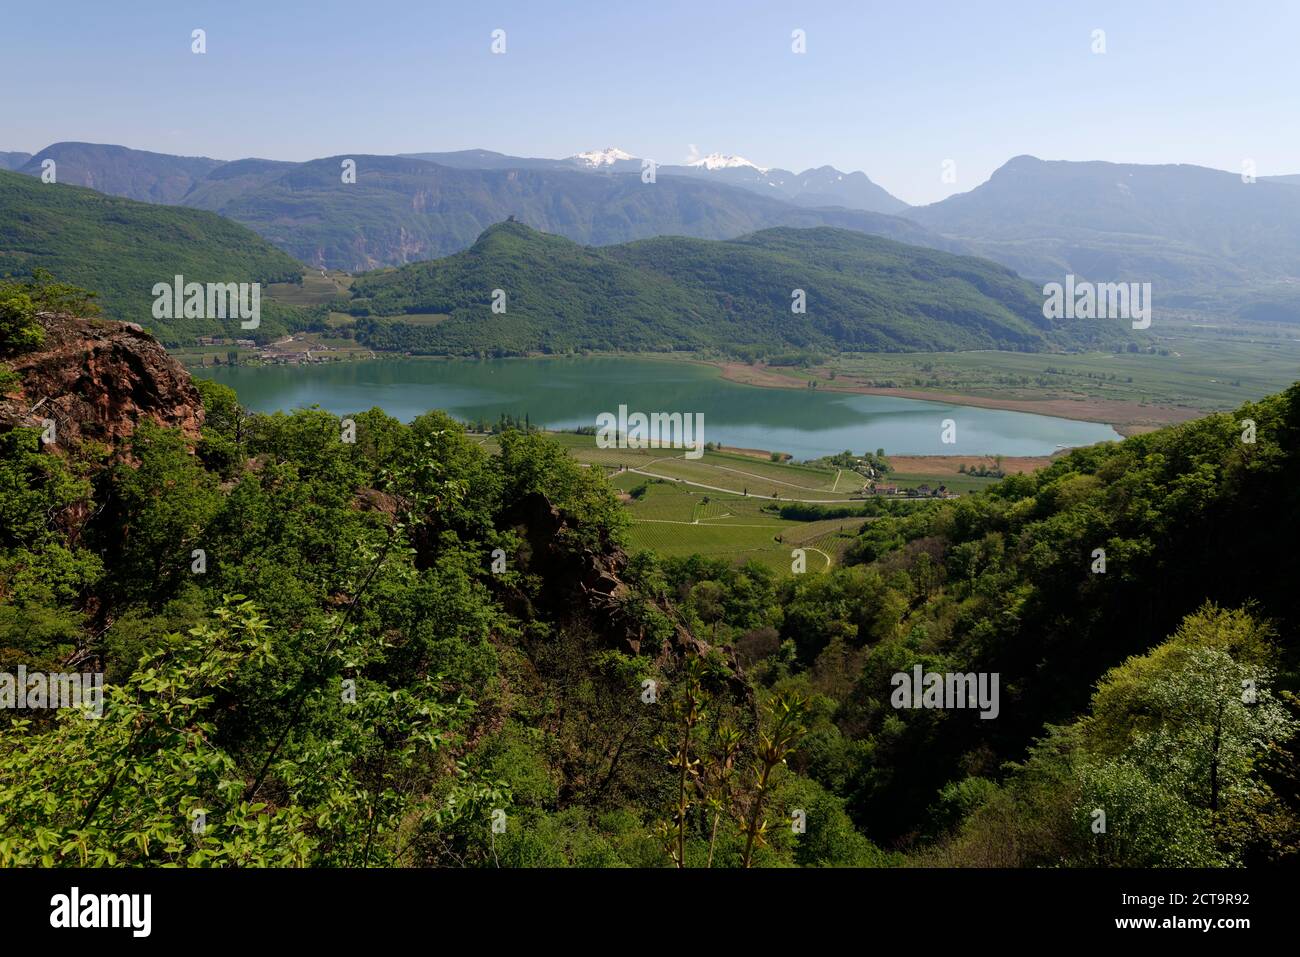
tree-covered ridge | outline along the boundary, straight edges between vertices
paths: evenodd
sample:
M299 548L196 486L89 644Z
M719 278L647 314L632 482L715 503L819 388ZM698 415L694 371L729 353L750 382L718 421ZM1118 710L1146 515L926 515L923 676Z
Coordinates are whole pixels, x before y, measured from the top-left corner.
M73 711L0 712L0 857L6 864L385 865L597 865L861 863L882 859L824 789L763 758L763 734L775 727L791 747L800 734L798 701L751 695L728 656L691 637L698 624L640 588L617 547L624 513L605 479L541 436L507 432L491 457L440 412L404 425L375 410L341 420L318 410L271 416L249 416L226 388L205 383L206 425L195 450L180 433L143 424L124 448L45 449L32 429L0 432L0 671L103 671L106 681L104 718L90 721ZM734 781L677 774L671 759L682 753L693 769L724 732ZM782 821L791 800L816 811L815 840L798 844ZM692 705L678 678L690 662ZM695 833L702 815L710 817L708 837ZM646 701L648 680L663 690ZM693 716L681 737L683 707Z
M852 864L1224 866L1294 858L1300 843L1297 785L1297 594L1273 545L1299 532L1300 385L1241 410L1066 455L1042 472L1006 478L991 490L867 523L847 568L781 578L761 565L622 554L623 509L608 482L543 435L506 431L491 455L437 411L404 426L376 409L341 420L320 410L250 416L228 388L202 383L206 418L200 440L145 424L122 446L45 447L32 429L0 431L0 671L103 671L108 706L98 722L67 711L0 712L0 860L10 864L766 866ZM998 713L895 706L895 677L914 670L999 676Z
M1218 864L1292 858L1300 847L1295 729L1300 606L1284 550L1300 529L1300 390L1300 384L1280 395L1170 429L1075 451L1037 473L1008 477L986 492L864 525L854 566L789 584L769 616L741 621L725 617L744 648L787 649L784 663L768 658L773 687L801 690L821 705L815 740L793 764L847 800L854 819L876 842L919 848L924 861L969 864ZM983 720L974 712L891 708L892 676L921 664L927 672L1000 674L1001 700L997 720ZM705 566L681 569L676 587L685 595L713 580L724 583L718 602L727 602L731 572ZM1109 815L1111 839L1094 836L1092 812L1101 807ZM1029 760L1009 774L1003 762L1021 760L1032 744Z
M0 170L0 276L25 276L42 267L66 281L98 291L105 317L142 324L170 344L191 344L196 336L220 334L267 338L303 323L297 311L263 299L261 325L257 330L241 330L238 320L188 319L154 320L152 313L155 283L172 283L176 274L184 275L186 282L212 283L298 281L303 266L246 228L214 214L111 197L86 188L43 182L30 176Z
M352 301L337 304L357 316L362 334L373 346L431 353L562 351L581 349L740 349L839 348L872 351L979 349L1042 350L1108 346L1128 339L1120 321L1049 321L1043 317L1040 292L1003 268L983 261L835 229L771 229L737 240L715 241L668 237L603 248L584 247L511 221L490 227L470 250L439 260L363 275L352 285ZM403 323L403 314L446 316L437 322ZM504 312L492 310L494 289L505 293Z

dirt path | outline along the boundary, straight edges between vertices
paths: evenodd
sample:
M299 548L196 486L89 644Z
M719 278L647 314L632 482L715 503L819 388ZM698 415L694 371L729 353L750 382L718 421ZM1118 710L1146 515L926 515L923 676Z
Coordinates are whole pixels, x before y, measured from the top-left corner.
M823 491L820 489L799 485L781 480L759 475L741 470L715 464L711 467L752 478L762 483L769 483L788 487L798 489L805 492L812 492Z
M633 516L632 522L639 523L672 524L694 526L732 528L739 527L769 529L780 531L784 526L773 524L746 524L736 523L712 524L715 520L696 520L692 521L672 520L666 520L642 518Z
M827 564L827 570L834 566L833 560L830 555L820 549L810 546L801 546L803 549L816 552L826 560Z
M742 495L735 489L725 489L718 485L706 485L701 482L694 482L687 479L676 479L670 475L658 475L654 472L647 472L642 468L628 468L628 472L645 476L649 479L662 479L667 482L678 482L682 485L692 485L698 489L707 489L711 492L724 492L730 495ZM823 498L778 498L774 495L764 495L750 494L750 498L771 499L775 502L805 502L811 505L853 505L853 501L865 501L865 499ZM923 503L927 499L919 498L910 500ZM802 489L809 493L811 489ZM910 501L907 499L900 499L900 501Z

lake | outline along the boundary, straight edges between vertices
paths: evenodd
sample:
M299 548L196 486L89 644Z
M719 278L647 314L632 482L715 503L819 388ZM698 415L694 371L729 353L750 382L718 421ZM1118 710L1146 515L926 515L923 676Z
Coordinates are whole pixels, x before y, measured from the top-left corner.
M379 407L404 422L430 409L440 409L463 421L496 420L500 414L529 415L533 424L556 430L595 425L597 415L626 405L629 411L704 413L704 441L784 452L803 460L846 450L860 452L882 448L895 455L948 454L1045 455L1062 446L1077 446L1121 438L1109 425L1015 412L893 397L747 386L723 380L716 369L701 364L617 357L566 357L456 361L402 358L310 365L257 367L210 367L195 373L235 388L244 407L264 412L316 406L341 415ZM941 437L943 419L956 421L956 444L943 444Z

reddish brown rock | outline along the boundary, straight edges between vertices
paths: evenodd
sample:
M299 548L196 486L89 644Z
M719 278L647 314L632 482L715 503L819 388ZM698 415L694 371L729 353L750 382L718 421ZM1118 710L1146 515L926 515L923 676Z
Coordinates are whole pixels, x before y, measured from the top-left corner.
M56 422L57 446L76 445L89 438L115 446L123 439L129 438L141 422L147 420L178 429L196 440L203 421L202 401L188 373L153 337L136 324L41 313L39 319L45 330L45 341L37 350L5 358L3 364L21 377L21 388L0 397L0 429L24 426L40 429L45 418Z

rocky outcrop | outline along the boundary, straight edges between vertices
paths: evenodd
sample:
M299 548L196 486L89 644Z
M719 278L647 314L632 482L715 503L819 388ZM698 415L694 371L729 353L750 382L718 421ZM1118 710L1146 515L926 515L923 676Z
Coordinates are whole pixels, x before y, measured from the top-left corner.
M570 517L547 501L545 495L532 493L517 502L502 517L502 525L522 534L525 554L519 555L528 571L540 576L543 584L530 596L513 589L502 597L508 609L525 621L536 617L539 610L548 618L562 621L573 616L589 619L602 635L611 636L631 654L641 654L646 640L646 615L627 605L633 590L622 580L628 557L621 548L604 541L598 551L575 546L563 533L574 526ZM709 645L691 633L667 605L654 605L672 624L672 642L661 651L671 654L706 654ZM545 603L545 609L537 609L537 603Z
M201 399L188 373L153 337L136 324L41 313L39 319L46 335L39 349L0 359L0 368L8 368L18 375L22 383L0 398L0 429L27 427L42 429L47 419L56 423L54 450L94 439L122 450L121 440L129 438L144 420L181 429L187 436L197 439L204 415Z

